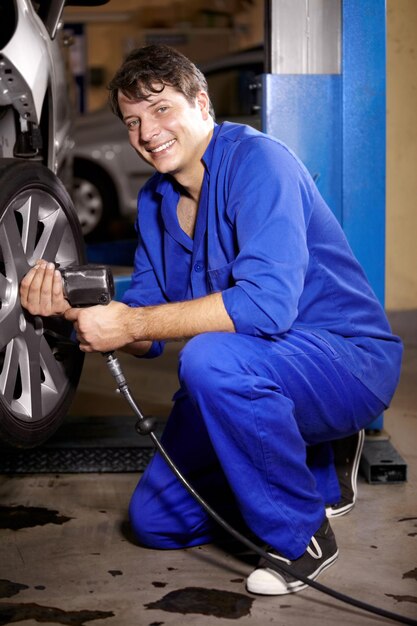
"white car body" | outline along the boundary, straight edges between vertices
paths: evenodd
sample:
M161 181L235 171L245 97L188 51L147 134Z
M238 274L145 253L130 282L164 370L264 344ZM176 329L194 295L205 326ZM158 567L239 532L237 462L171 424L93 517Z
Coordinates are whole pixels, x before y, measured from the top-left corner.
M69 173L65 173L66 159L71 159L71 151L73 144L71 133L74 112L68 95L69 91L65 61L62 54L62 34L58 20L53 33L49 33L46 26L34 9L31 2L27 0L16 0L15 5L17 14L16 27L10 39L1 51L0 66L0 106L12 105L7 114L8 120L2 120L1 126L0 158L14 158L13 150L16 139L15 122L12 109L19 114L21 127L27 122L40 128L43 115L46 127L41 130L43 145L43 163L53 172L68 182Z

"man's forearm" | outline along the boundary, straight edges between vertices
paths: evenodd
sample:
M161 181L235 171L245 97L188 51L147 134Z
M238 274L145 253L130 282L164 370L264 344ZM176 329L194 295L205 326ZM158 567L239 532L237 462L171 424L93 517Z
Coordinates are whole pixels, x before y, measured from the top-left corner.
M184 302L166 304L135 309L131 309L129 324L129 330L135 341L170 340L180 340L184 338L189 338L204 332L235 332L234 325L224 306L221 293L216 293L201 298Z
M65 318L74 324L80 349L86 352L105 352L120 349L133 354L142 355L146 353L154 340L179 340L192 337L201 333L217 331L234 332L234 325L225 308L221 294L217 293L196 300L145 307L130 307L114 300L106 306L99 305L85 308L70 308L65 313Z

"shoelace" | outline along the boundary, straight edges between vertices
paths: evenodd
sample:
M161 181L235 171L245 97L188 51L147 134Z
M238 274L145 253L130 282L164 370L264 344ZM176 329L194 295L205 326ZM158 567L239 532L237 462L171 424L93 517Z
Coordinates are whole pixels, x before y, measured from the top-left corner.
M307 548L307 552L315 559L319 559L322 558L323 554L320 546L318 542L314 536L313 536ZM314 550L310 547L311 545L312 543L315 549L316 549L316 553L314 553Z
M318 560L322 558L323 554L322 550L316 538L313 536L306 550L310 555L314 559ZM268 552L272 557L285 563L288 565L292 565L292 561L278 554L275 554Z

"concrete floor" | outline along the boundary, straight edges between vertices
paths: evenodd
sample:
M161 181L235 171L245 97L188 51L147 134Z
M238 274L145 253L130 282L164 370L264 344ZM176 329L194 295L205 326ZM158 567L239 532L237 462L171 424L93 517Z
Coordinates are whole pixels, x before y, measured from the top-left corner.
M369 626L393 622L347 606L314 590L280 598L254 596L246 592L244 582L254 563L253 557L233 545L211 545L180 551L153 551L139 547L131 536L127 520L127 504L138 477L135 473L0 475L0 625L15 623L30 626L40 623L73 625L102 624L106 626L146 626L178 625L219 626L238 619L240 624L274 624L282 626L364 625ZM385 428L394 446L408 463L408 481L400 484L371 485L360 478L358 502L352 513L332 522L340 550L338 562L319 578L320 582L364 601L417 620L417 349L416 345L406 348L401 382L392 405L385 415ZM175 359L177 349L174 345L161 360L143 362L123 357L128 378L144 412L164 417L169 408L171 394L176 388ZM88 355L71 416L127 415L129 411L113 390L113 382L100 355Z

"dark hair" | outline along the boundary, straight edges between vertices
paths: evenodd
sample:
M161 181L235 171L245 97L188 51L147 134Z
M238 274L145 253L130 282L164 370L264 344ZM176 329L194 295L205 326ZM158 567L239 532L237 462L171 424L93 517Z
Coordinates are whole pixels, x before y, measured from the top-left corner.
M178 51L166 45L149 45L132 51L126 58L109 84L108 88L110 92L109 99L112 110L117 116L122 117L118 102L118 92L120 91L128 98L134 100L146 100L151 93L161 93L165 86L171 86L182 94L192 104L198 92L202 90L208 93L207 82L202 72L184 55ZM214 118L214 110L210 100L210 115Z

